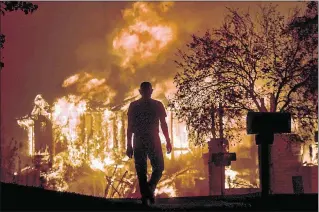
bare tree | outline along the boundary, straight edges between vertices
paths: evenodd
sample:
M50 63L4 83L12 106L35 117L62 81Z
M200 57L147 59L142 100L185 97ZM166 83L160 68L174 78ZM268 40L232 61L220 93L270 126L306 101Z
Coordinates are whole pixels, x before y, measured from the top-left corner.
M300 41L305 48L312 48L318 46L318 2L312 1L307 2L307 8L304 15L300 16L294 16L288 26L288 30L294 35L296 40ZM310 78L307 82L307 86L305 88L309 91L305 94L312 95L317 95L318 91L318 69L317 60L316 60L312 69L310 69L311 73Z
M203 142L203 138L210 136L211 126L211 109L216 108L220 101L225 108L226 119L225 123L226 137L230 139L240 138L235 134L246 127L244 119L248 111L272 112L279 111L287 111L292 113L294 119L298 121L300 132L304 139L308 139L309 133L313 131L317 121L316 105L317 95L310 95L308 87L312 78L312 71L317 68L317 45L305 46L303 41L296 39L293 32L288 29L288 20L276 10L276 6L271 4L267 6L261 6L255 18L248 12L243 12L234 9L230 9L224 20L223 25L219 28L208 31L202 36L193 35L191 42L187 44L186 50L178 50L179 59L176 63L181 70L175 77L174 81L177 87L177 93L171 101L170 106L175 112L178 118L186 121L191 132L195 135L197 144Z

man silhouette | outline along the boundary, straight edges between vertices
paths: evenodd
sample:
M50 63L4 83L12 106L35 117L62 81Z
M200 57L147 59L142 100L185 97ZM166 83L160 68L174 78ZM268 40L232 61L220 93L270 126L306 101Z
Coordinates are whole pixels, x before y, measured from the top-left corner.
M139 183L140 191L142 198L142 203L147 205L155 202L154 192L157 184L161 178L164 167L164 162L159 133L159 123L161 123L161 127L166 140L167 153L169 154L172 149L168 132L167 124L165 118L167 116L163 104L159 101L152 99L151 96L153 91L151 83L147 82L141 83L139 91L142 97L138 100L133 102L129 105L128 114L127 143L127 148L126 155L130 158L134 157L136 171ZM150 180L147 182L147 158L149 158L152 166L152 174ZM132 134L134 134L133 145L132 144Z

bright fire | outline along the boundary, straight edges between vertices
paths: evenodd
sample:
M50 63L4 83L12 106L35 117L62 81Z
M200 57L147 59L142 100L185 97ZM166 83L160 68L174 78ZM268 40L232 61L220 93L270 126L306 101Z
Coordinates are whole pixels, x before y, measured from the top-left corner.
M53 167L45 176L48 181L53 180L55 185L55 189L61 191L65 191L69 188L68 183L65 179L68 167L79 168L86 163L92 170L104 173L108 173L109 168L118 165L118 169L123 169L125 166L115 160L117 154L122 151L122 163L129 159L124 157L125 145L125 132L126 126L125 117L127 106L122 106L122 111L116 112L112 111L108 108L95 110L88 107L90 101L75 95L67 95L56 100L50 110L46 101L41 97L42 104L36 104L39 103L39 95L35 101L34 116L42 114L49 118L53 125L53 132L56 144L60 143L64 145L64 150L56 154L53 159ZM177 149L173 153L177 159L181 154L187 154L190 150L186 125L175 120L169 110L167 119L173 146ZM18 120L19 125L25 127L29 133L29 151L30 155L43 154L40 152L34 152L34 120L29 118ZM225 177L225 188L235 188L239 186L235 184L238 180L236 172L226 166ZM165 193L172 197L176 196L176 189L174 185L166 185L161 187L157 188L156 193L158 195ZM161 132L162 144L166 142ZM99 84L100 80L96 80L95 83ZM170 159L170 155L165 155Z
M141 61L153 62L159 55L175 38L173 23L165 22L159 15L159 13L165 13L173 3L159 4L159 8L155 8L152 4L144 2L135 2L132 8L124 10L123 17L127 23L127 26L122 29L113 40L113 46L115 53L119 55L122 59L122 67L128 67L134 65L140 65Z
M61 191L69 190L69 183L78 180L68 176L70 169L80 169L85 166L96 172L103 173L106 177L112 173L115 166L118 171L113 175L129 169L123 164L131 162L125 156L125 146L126 138L125 134L126 124L126 112L128 104L124 105L116 111L109 107L110 100L115 94L106 83L106 79L93 76L93 74L82 72L70 76L62 83L62 87L66 89L76 88L74 93L59 98L50 106L41 95L37 95L34 102L35 107L32 112L32 116L18 120L18 124L28 130L29 155L33 156L42 152L35 152L34 125L37 116L42 115L52 122L54 141L56 145L60 145L61 150L54 155L52 168L44 175L48 181L54 181L54 189ZM154 62L173 42L177 36L174 24L162 18L164 13L168 12L173 3L165 2L154 4L143 2L135 2L132 8L123 11L123 15L126 25L118 32L113 40L113 50L121 59L121 67L135 67ZM196 154L191 151L188 140L188 134L185 123L181 123L168 111L167 123L168 122L170 135L173 145L177 150L172 152L175 159L187 153ZM237 172L226 167L225 177L226 177L225 187L237 187L234 183L237 179ZM175 185L167 185L159 187L154 192L158 195L165 193L171 197L177 196ZM175 88L172 83L158 85L154 97L163 93L171 94ZM102 103L96 107L92 107L91 102L98 100ZM162 144L166 142L161 132ZM110 182L115 182L115 176L112 176ZM168 159L172 156L164 154ZM188 160L185 164L191 163ZM130 190L125 187L125 191Z
M156 196L161 194L164 193L168 194L170 197L176 197L176 193L175 189L172 185L170 186L166 186L155 190L155 192L154 192Z
M236 179L237 173L236 171L230 169L230 167L225 167L225 188L233 188L237 186L234 186L234 183Z

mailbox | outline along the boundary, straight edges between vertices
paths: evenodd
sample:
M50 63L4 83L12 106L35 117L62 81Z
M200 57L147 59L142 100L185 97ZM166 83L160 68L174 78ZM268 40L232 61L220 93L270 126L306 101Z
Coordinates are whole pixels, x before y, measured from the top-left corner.
M231 161L236 161L236 153L223 153L219 152L221 153L213 153L211 159L212 162L217 166L229 166L231 165Z
M247 131L248 134L256 134L256 144L261 146L261 151L259 152L260 160L260 179L262 191L262 197L266 197L269 195L270 185L270 172L269 168L270 164L269 151L269 147L273 142L274 138L274 134L291 133L291 114L289 113L255 112L248 112L246 121Z
M278 133L291 133L291 115L290 113L268 112L248 112L247 119L246 118L247 133L250 134L259 134L270 133L274 134Z

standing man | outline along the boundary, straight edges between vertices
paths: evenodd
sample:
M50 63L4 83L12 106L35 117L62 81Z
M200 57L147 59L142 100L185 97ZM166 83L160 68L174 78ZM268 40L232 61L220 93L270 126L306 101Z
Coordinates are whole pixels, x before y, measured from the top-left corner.
M130 158L134 157L136 171L139 183L140 191L142 198L142 203L147 205L151 203L154 204L155 200L154 193L156 186L161 178L164 167L164 161L159 134L159 123L161 123L161 127L166 140L167 153L169 154L172 149L168 132L168 127L165 118L167 116L163 104L159 101L152 99L151 96L153 91L151 83L147 82L141 83L139 91L142 97L138 100L131 103L128 110L127 146L126 154ZM152 174L150 180L147 182L147 158L149 158L152 166ZM134 134L133 145L132 144L132 134Z

